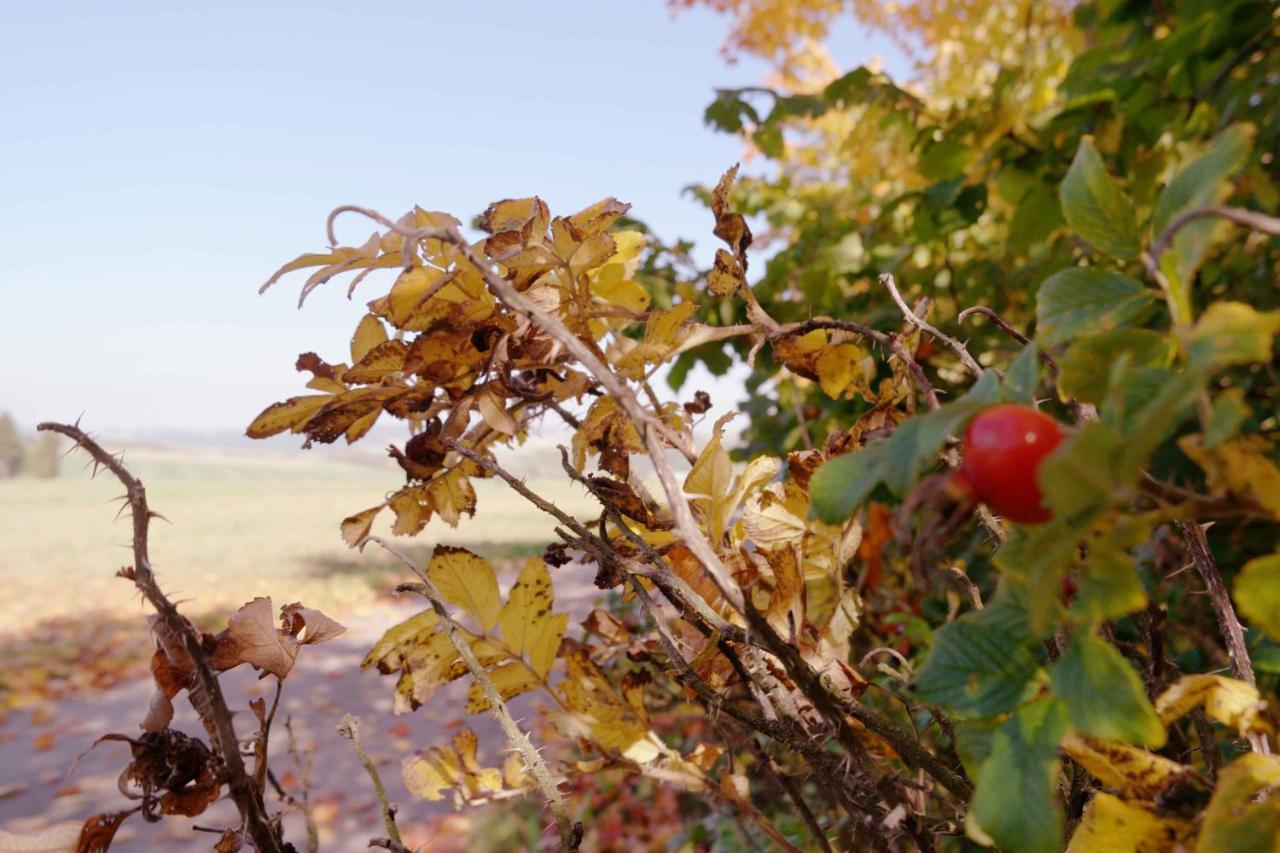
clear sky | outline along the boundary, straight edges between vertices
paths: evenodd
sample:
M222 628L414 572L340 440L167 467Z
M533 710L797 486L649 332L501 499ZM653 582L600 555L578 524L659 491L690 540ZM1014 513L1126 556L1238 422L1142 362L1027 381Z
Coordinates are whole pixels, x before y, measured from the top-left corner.
M729 25L706 11L672 17L662 0L174 3L13 3L0 20L0 358L0 406L23 423L80 416L91 429L241 429L261 408L302 388L292 360L305 349L339 360L363 305L345 299L345 283L331 283L298 312L293 278L259 298L256 288L281 262L324 246L323 217L338 203L359 203L396 217L417 203L468 219L495 199L538 193L558 212L571 212L606 195L618 196L662 234L711 241L708 213L680 192L689 183L712 181L741 154L737 141L704 128L700 119L714 87L759 83L764 69L753 62L727 66L717 51ZM891 48L851 29L836 38L837 56L848 67L881 55L891 70L904 64ZM340 237L357 242L373 230L353 219L343 223Z

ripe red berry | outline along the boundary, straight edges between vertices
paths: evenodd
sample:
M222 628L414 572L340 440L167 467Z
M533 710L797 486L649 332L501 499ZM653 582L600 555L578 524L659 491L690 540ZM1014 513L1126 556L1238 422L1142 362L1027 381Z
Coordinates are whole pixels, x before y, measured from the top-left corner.
M1006 404L987 408L970 422L964 434L963 453L960 475L973 491L975 498L985 504L996 514L1018 523L1040 523L1050 520L1051 514L1036 479L1042 462L1058 445L1064 437L1062 426L1050 417L1026 406Z

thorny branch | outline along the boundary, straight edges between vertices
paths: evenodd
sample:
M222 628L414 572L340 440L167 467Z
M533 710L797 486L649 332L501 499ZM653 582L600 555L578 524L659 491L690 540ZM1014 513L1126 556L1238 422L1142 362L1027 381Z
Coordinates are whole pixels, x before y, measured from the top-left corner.
M1233 676L1256 687L1256 678L1251 660L1245 641L1243 627L1238 618L1223 579L1210 551L1204 529L1196 522L1179 521L1177 525L1183 536L1194 565L1205 583L1212 606L1228 650ZM1249 740L1252 751L1270 755L1270 749L1264 735L1250 734Z
M911 324L934 337L956 353L960 360L976 378L982 377L984 370L968 351L965 344L945 334L919 316L907 304L898 290L893 276L887 273L880 276L880 281L886 288L906 320Z
M154 609L160 622L171 635L181 638L184 649L194 663L195 686L204 701L191 701L210 737L214 751L221 759L229 792L239 811L242 827L260 853L276 853L284 848L263 801L263 791L246 770L229 709L213 666L195 629L159 587L149 560L148 544L149 522L155 514L148 506L144 485L117 460L77 426L43 421L36 430L57 432L71 439L93 457L96 466L106 468L124 485L132 516L132 545L134 566L121 570L120 576L131 580Z

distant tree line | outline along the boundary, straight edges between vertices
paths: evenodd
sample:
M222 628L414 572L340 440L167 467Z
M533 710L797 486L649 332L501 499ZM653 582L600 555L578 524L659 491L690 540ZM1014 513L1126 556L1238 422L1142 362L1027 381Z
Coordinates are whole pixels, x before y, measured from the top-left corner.
M24 475L48 480L57 476L60 456L58 437L50 433L42 433L30 439L23 439L10 414L0 414L0 480Z

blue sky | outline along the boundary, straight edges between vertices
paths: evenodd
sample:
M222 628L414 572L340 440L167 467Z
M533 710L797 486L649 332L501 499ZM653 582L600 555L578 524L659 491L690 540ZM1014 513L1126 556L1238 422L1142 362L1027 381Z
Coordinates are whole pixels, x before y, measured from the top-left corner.
M306 349L339 359L363 305L332 284L296 310L296 280L258 297L257 287L282 261L323 246L323 217L338 203L357 203L397 216L416 203L469 218L494 199L538 193L558 212L571 212L605 195L616 195L665 235L711 240L708 213L679 192L690 183L712 181L741 154L737 141L704 128L700 117L714 87L758 83L764 68L750 61L727 66L718 52L729 23L704 11L672 16L661 0L581 0L577 2L419 2L11 4L0 27L0 393L0 406L25 424L80 415L95 429L241 429L262 407L301 389L292 359ZM893 49L850 28L834 40L846 67L883 55L891 70L904 64ZM372 229L348 219L341 236L358 241Z

